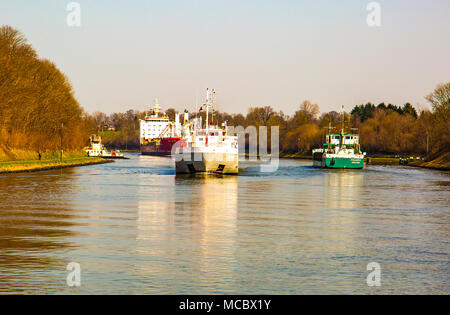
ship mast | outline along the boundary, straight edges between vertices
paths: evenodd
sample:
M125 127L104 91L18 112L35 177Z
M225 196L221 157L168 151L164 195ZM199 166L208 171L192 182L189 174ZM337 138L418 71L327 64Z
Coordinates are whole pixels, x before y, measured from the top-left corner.
M345 124L345 116L344 105L342 105L342 124L341 135L341 139L340 143L341 143L340 147L343 148L344 137L345 131L344 132Z
M156 117L157 116L161 109L161 107L160 106L157 98L154 99L153 113Z
M209 127L208 129L209 121L209 108L210 104L209 106L210 92L208 87L207 90L206 105L205 103L206 107L206 136L208 135L208 131Z
M207 90L206 109L206 131L208 135L209 127L209 110L210 108L213 109L213 107L215 100L215 89L209 90L209 87Z
M329 126L326 128L328 129L327 142L327 150L330 150L331 146L331 139L332 135L331 132L333 128L332 127L331 123L331 119L330 117Z

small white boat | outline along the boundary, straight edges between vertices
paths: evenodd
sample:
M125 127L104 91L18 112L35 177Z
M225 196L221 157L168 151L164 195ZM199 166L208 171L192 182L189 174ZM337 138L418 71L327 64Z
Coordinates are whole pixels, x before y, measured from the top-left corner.
M238 174L239 167L238 136L228 136L226 123L222 124L222 127L216 126L213 122L209 123L209 111L213 108L215 97L215 91L207 89L207 103L203 105L206 107L206 123L203 129L201 118L196 118L184 126L184 138L177 147L175 151L175 158L176 174L182 174L204 172L209 173L232 174Z
M90 146L84 149L86 150L87 156L92 157L98 157L110 159L125 159L124 155L118 150L114 150L108 151L102 143L101 137L96 135L94 135L90 137Z

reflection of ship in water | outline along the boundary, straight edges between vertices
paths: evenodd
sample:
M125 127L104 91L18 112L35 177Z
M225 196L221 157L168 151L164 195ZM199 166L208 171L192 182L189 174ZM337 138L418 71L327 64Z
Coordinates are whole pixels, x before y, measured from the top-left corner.
M185 176L168 177L166 185L171 185L175 179L173 194L167 195L167 191L156 192L151 186L141 186L140 195L152 197L139 199L137 227L137 251L144 256L151 255L156 258L143 273L165 274L170 273L174 274L173 284L169 281L166 285L174 288L178 285L178 292L182 289L183 285L189 283L194 287L208 288L212 274L231 275L234 269L234 243L236 239L236 228L238 196L238 178L233 176L202 175L195 176L191 175ZM155 257L165 257L165 261L160 261ZM179 283L182 279L183 284Z
M297 214L299 217L298 227L302 230L302 247L308 251L315 252L320 248L320 254L325 253L338 253L343 256L352 254L348 250L357 246L358 240L355 233L361 226L361 212L357 209L361 209L364 198L364 172L348 170L330 170L325 172L316 172L317 176L313 176L305 180L300 191L297 190L297 196L292 199L297 200ZM292 197L292 190L290 194Z
M139 199L138 208L138 231L151 231L160 228L168 234L174 232L170 225L175 225L180 221L184 221L189 218L195 220L195 227L202 232L209 232L205 229L209 226L226 226L233 228L235 224L237 204L238 186L238 178L234 176L226 176L216 175L200 174L195 176L191 175L177 176L175 178L174 193L168 196L166 191L155 191L154 187L146 185L140 186L140 195L149 197ZM137 237L144 239L150 235L146 232ZM166 181L173 181L173 178L167 178ZM164 196L158 196L159 193L164 194ZM169 227L168 229L162 227L164 226ZM164 181L160 185L165 185Z
M327 203L327 207L331 209L355 209L359 208L362 187L364 183L364 174L357 171L351 171L338 170L334 171L329 171L324 174L324 184L326 196L324 196Z

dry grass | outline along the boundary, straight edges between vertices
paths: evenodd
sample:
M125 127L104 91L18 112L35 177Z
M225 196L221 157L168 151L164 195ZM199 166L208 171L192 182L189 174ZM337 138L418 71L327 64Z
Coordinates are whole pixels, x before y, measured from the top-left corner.
M412 162L407 165L409 165L427 168L442 170L450 170L450 152L445 152L447 153L442 154L436 158L430 161L418 161Z
M379 157L370 157L370 165L398 165L400 164L400 160L401 159L397 158Z
M60 161L60 157L58 153L43 153L40 161L36 152L25 151L21 150L7 150L0 148L0 173L36 171L45 170L63 167L77 166L95 164L109 162L101 158L97 158L87 157L84 152L68 152L63 154L63 162Z

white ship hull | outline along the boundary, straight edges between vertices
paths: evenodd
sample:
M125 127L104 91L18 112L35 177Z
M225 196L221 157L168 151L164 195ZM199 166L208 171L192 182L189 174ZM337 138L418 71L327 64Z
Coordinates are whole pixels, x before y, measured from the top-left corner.
M186 152L179 155L178 158L180 160L175 162L176 170L176 174L189 174L201 172L209 173L232 174L238 174L239 168L238 153L205 152Z
M88 157L95 157L110 158L119 159L124 158L124 155L119 151L98 150L91 150L87 149L86 152Z

